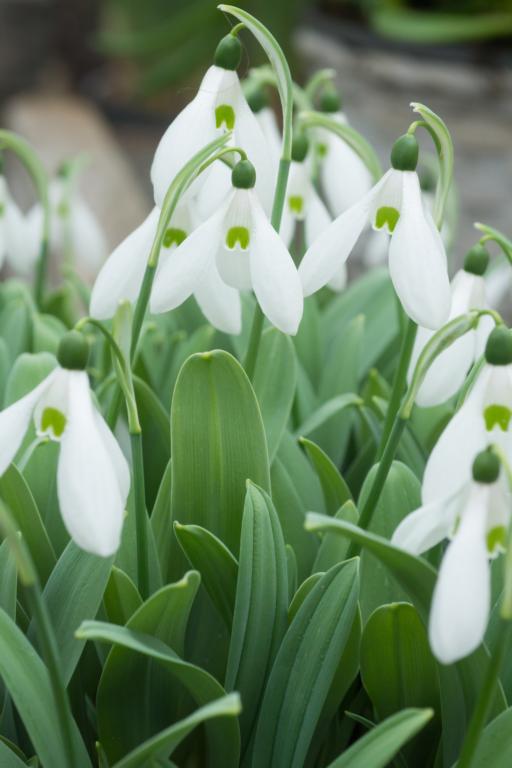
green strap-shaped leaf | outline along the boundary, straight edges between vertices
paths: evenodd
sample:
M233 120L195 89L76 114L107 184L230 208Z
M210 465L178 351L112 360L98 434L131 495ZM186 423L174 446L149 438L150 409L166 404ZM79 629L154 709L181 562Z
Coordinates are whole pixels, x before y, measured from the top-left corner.
M171 580L169 575L170 567L171 544L172 536L171 505L172 461L170 458L162 477L153 509L150 520L152 530L163 582L167 583Z
M295 436L300 438L309 434L321 427L346 409L349 408L362 405L363 401L359 396L352 393L347 393L332 398L323 403L320 407L307 417L303 423L299 426L295 432Z
M205 721L219 717L235 717L241 712L241 704L239 694L229 694L200 708L186 718L170 726L138 747L116 764L112 768L142 768L151 760L166 760L191 731Z
M351 631L357 607L358 587L358 560L354 559L334 567L321 578L302 603L285 636L275 660L267 685L259 716L252 752L252 767L257 768L279 768L303 766L316 727Z
M8 539L5 539L0 546L0 607L9 615L11 619L15 620L16 616L17 575L16 565L16 561Z
M134 387L142 430L146 498L148 509L152 508L156 498L161 478L170 457L169 421L167 413L154 393L143 380L134 377Z
M46 768L70 768L63 745L59 724L59 719L46 667L28 640L4 611L0 608L0 674L28 733L41 763ZM75 768L91 768L91 764L79 731L74 727Z
M392 716L372 729L329 765L328 768L385 768L406 742L422 729L431 718L433 714L432 710L426 709L407 709Z
M348 539L344 539L338 535L326 532L322 535L322 539L315 560L313 568L314 572L325 571L345 559L350 543ZM334 517L356 525L358 520L358 512L353 502L347 501L336 513Z
M338 469L320 447L313 442L303 437L299 442L305 448L306 452L316 471L320 481L324 495L327 514L334 515L338 509L348 501L352 500L351 492Z
M103 603L109 622L122 625L126 624L132 616L142 605L142 599L134 583L126 573L116 566L112 566L110 574L103 598Z
M0 739L0 765L4 768L27 768L27 764L23 761L4 743Z
M248 742L274 656L287 627L288 577L285 545L279 520L269 495L249 482L244 509L235 607L225 682L226 689L240 691L244 705L240 723L243 745Z
M168 671L169 675L180 681L198 705L203 706L225 695L224 689L214 678L202 669L183 660L163 642L157 638L126 628L99 622L85 622L77 634L82 638L115 644L114 651L128 651L157 662L160 676L163 670ZM206 765L210 768L238 768L240 741L238 723L230 718L206 724L208 755ZM121 680L125 691L128 687L126 683L130 678L123 673ZM144 739L134 737L133 741L136 748ZM112 707L119 703L120 691L118 699L112 701ZM135 692L140 698L141 690L137 686ZM119 748L113 748L112 752L118 752Z
M222 541L201 526L191 525L182 525L175 521L174 528L177 539L191 566L201 574L203 584L215 606L224 620L228 629L231 629L235 602L236 587L238 571L238 562Z

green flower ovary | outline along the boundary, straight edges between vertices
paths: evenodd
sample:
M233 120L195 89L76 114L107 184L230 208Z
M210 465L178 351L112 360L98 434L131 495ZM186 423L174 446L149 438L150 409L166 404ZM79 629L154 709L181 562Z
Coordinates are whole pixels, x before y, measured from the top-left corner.
M215 110L215 116L216 128L220 128L224 124L227 130L233 130L235 123L235 113L232 107L228 105L223 104L218 106Z
M293 195L288 197L288 204L291 212L298 216L302 214L304 207L304 200L302 196L297 195Z
M241 226L236 226L229 229L226 236L226 245L231 250L235 249L237 242L242 250L247 250L250 240L250 234L248 228Z
M377 210L375 220L375 224L378 229L381 229L387 225L389 232L393 233L400 215L398 210L392 207L384 206Z
M54 437L59 438L62 436L67 422L66 418L62 412L57 409L51 407L47 407L43 411L41 418L41 431L44 433L52 433Z
M507 532L505 526L495 526L487 532L487 548L490 554L500 549L502 552L506 547Z
M168 228L165 233L163 240L163 247L170 248L174 245L179 246L187 238L187 234L184 230L176 228Z
M512 414L511 410L506 406L498 404L494 404L486 407L484 411L484 417L486 428L486 430L490 432L496 425L504 432L508 430L509 425Z

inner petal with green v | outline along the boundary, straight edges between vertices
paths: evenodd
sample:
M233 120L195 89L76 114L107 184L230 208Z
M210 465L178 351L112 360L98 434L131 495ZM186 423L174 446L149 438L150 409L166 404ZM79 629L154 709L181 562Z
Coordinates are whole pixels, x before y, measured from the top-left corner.
M298 195L293 195L288 197L288 201L289 207L291 212L298 216L299 216L303 213L304 205L304 200L302 196Z
M215 110L215 115L216 127L219 128L224 124L227 130L233 130L235 123L235 113L233 108L229 105L219 105Z
M394 230L398 221L400 214L398 210L389 206L383 206L377 210L375 218L375 226L379 229L386 227L392 233Z
M509 425L512 414L511 410L506 406L499 404L494 404L486 407L483 414L487 431L492 431L495 426L499 427L504 432L508 430Z
M56 438L60 438L62 435L66 426L67 420L64 414L56 408L51 407L47 407L42 411L41 422L41 432L47 434Z
M183 229L175 228L168 228L165 233L163 240L163 246L166 248L170 248L175 245L177 247L186 239L187 233Z
M495 526L487 532L487 548L490 554L498 550L505 550L506 544L507 532L505 526Z
M226 245L231 250L235 249L238 245L241 250L247 250L250 240L250 234L248 228L241 226L236 226L229 229L226 236Z

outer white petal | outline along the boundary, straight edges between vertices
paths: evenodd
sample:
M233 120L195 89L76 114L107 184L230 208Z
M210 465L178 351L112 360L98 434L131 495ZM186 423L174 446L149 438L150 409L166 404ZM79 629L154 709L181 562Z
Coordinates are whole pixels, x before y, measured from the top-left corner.
M71 204L70 218L73 253L79 266L96 274L108 255L107 245L104 233L96 217L88 206L82 200L76 199Z
M165 132L156 150L151 169L151 176L156 204L161 207L169 186L176 175L194 154L215 138L218 132L215 125L215 104L219 90L225 89L229 92L226 70L212 65L206 73L195 97L176 117ZM237 75L233 71L228 81L232 85Z
M327 284L329 288L333 291L338 293L342 291L346 286L348 277L347 276L347 271L346 264L342 264L334 275Z
M196 207L198 216L201 221L205 220L215 213L225 202L227 198L232 192L233 188L231 182L231 172L229 168L220 161L216 161L213 165L204 172L194 183L190 188L192 192L196 191Z
M175 308L185 301L196 289L204 277L211 262L214 258L222 237L222 223L225 213L225 209L221 209L201 225L178 247L170 252L158 270L154 282L150 302L151 312L156 314L165 312Z
M454 539L448 548L443 559L433 597L429 627L430 642L434 655L444 664L452 663L468 655L479 646L484 637L490 609L490 573L485 534L486 506L488 490L485 486L474 487Z
M69 400L68 421L62 437L57 476L57 487L60 508L64 523L75 543L83 549L94 554L106 557L115 553L119 546L124 514L125 499L121 494L117 470L97 423L89 389L87 375L81 371L69 371Z
M269 107L265 107L255 114L256 119L260 126L268 144L274 166L278 167L281 152L282 138L277 122L274 111Z
M303 296L300 282L294 262L281 238L272 227L260 205L254 197L253 216L253 228L250 252L250 265L253 288L257 299L263 312L274 326L285 333L293 335L297 332L303 312Z
M481 373L472 391L464 403L448 424L434 447L426 465L422 487L422 497L424 505L451 496L471 479L471 469L475 456L491 442L485 428L483 416L483 397L492 372L489 365Z
M54 372L52 372L36 387L23 397L0 412L0 475L3 474L15 456L27 431L33 412L39 400L51 384L54 378Z
M407 314L421 326L433 329L439 328L448 319L451 302L450 286L447 269L446 256L440 237L436 236L425 215L418 178L416 172L403 172L403 193L402 206L398 222L392 236L389 251L389 268L394 287Z
M126 459L121 449L117 440L100 413L93 405L92 410L96 426L103 442L103 444L108 453L117 478L120 493L125 505L127 499L130 487L130 470Z
M90 312L92 316L101 319L113 317L120 301L127 300L134 303L138 296L147 262L156 231L160 211L156 206L141 225L136 229L114 250L105 263L99 273L92 290L90 306Z
M214 261L212 261L203 278L195 290L194 295L204 315L213 326L223 332L236 335L241 332L242 321L240 296L238 291L223 282L218 272Z
M312 187L308 198L305 221L305 239L308 246L314 242L331 223L332 219L326 207L314 188Z
M5 251L9 263L12 268L19 273L28 274L33 267L37 255L32 244L30 231L26 218L18 207L10 198L6 205L4 213Z
M449 499L442 499L422 506L405 517L394 532L391 540L393 544L413 554L418 555L428 550L450 535L453 528L457 508L464 493L462 492Z

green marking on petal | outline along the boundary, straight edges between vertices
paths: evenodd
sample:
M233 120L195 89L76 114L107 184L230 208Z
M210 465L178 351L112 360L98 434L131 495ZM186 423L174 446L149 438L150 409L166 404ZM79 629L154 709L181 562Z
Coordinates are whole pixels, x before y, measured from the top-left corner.
M229 249L233 250L238 243L241 249L245 250L248 248L250 240L250 235L249 230L245 227L236 226L229 229L226 238L226 244Z
M508 430L509 425L512 415L511 411L507 406L496 404L487 406L484 411L484 418L487 431L491 431L496 425L504 432Z
M302 196L288 196L288 202L291 212L297 215L301 215L303 211L304 205L304 200Z
M50 407L46 407L43 412L41 419L41 431L44 433L52 433L56 438L60 438L62 435L66 426L67 420L63 413L57 409Z
M323 143L320 143L316 144L316 152L319 157L324 157L326 156L328 152L328 148L327 144Z
M487 547L489 552L492 553L498 550L505 550L506 544L507 532L505 526L496 526L487 532Z
M62 201L57 207L57 215L63 218L67 217L69 214L69 205L66 201Z
M170 248L174 245L178 246L181 245L186 238L187 234L184 230L176 228L168 228L165 233L163 240L163 246L166 248Z
M386 226L391 233L394 231L400 215L398 210L392 207L384 206L379 208L376 214L375 221L375 226L380 229Z
M215 110L215 115L216 127L219 128L224 124L227 130L233 130L235 123L235 113L233 109L230 105L219 105Z

